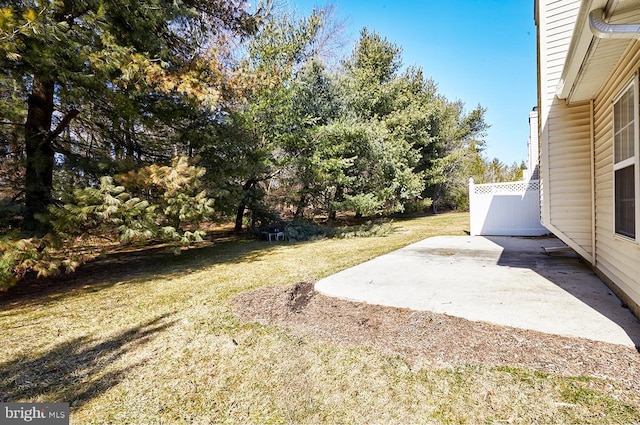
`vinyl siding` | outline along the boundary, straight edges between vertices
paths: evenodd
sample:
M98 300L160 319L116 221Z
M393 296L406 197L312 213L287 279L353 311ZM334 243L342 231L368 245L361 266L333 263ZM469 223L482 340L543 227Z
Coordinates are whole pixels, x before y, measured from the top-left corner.
M614 236L613 161L613 154L612 103L614 99L634 77L635 72L640 68L640 44L636 42L631 44L614 70L610 75L606 83L599 92L594 102L594 135L596 211L596 269L623 291L637 304L640 304L640 247L637 243ZM636 213L640 213L640 206L636 204ZM640 235L640 229L636 230Z
M542 213L543 223L561 239L590 261L593 253L593 222L591 174L591 111L589 103L568 106L565 101L559 99L555 96L556 90L565 62L580 5L580 1L570 0L561 0L552 2L540 1L538 13L539 61L539 79L540 142L542 193Z

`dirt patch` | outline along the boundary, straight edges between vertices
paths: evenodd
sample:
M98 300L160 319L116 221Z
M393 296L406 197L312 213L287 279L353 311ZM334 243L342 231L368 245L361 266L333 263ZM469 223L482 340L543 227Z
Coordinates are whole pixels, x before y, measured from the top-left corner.
M313 282L301 282L291 287L289 297L289 301L288 306L290 311L296 313L300 313L309 303L315 294Z
M411 363L428 363L446 366L461 364L480 364L488 366L513 366L566 376L590 376L615 380L630 390L636 390L640 395L640 354L634 348L583 339L565 337L469 320L442 314L352 302L324 296L315 292L311 282L302 282L293 286L263 288L238 295L234 300L235 312L242 320L286 327L299 334L315 336L326 342L351 346L370 346L388 354L404 356Z

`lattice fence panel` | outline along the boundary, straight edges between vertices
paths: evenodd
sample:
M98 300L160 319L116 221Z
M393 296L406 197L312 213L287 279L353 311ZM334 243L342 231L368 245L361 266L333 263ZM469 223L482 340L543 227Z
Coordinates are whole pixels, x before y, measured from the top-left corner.
M476 195L489 195L498 193L502 194L511 193L517 194L529 191L538 191L540 188L539 181L531 181L527 182L524 181L520 182L499 183L491 184L485 184L473 185L473 193Z
M540 223L540 194L541 186L538 180L475 185L471 180L470 182L470 234L475 235L494 235L527 236L542 235L549 232Z

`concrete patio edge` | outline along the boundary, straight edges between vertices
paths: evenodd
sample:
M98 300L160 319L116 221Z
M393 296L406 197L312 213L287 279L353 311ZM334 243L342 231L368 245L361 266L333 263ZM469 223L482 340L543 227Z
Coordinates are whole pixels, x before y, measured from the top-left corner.
M353 301L441 313L472 320L566 336L636 347L640 345L640 321L628 310L605 284L572 251L549 255L544 255L544 249L563 245L557 238L496 237L463 236L429 238L335 274L317 282L314 288L325 295Z

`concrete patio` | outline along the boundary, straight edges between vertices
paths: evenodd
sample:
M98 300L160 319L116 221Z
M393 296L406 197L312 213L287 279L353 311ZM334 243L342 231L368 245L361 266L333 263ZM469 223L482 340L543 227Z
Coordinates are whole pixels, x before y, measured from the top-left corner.
M427 239L333 275L316 283L316 290L325 295L361 302L442 313L463 318L566 336L584 338L629 346L640 346L640 322L572 250L546 255L543 248L564 246L557 238L534 238L469 236L465 237L436 237Z

